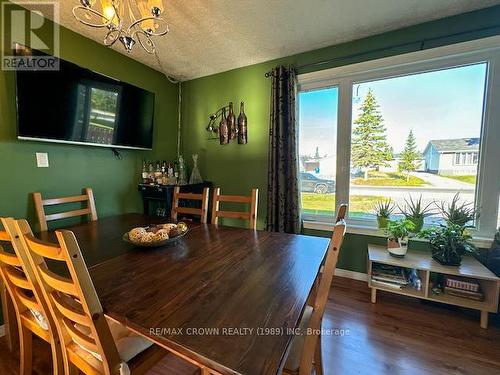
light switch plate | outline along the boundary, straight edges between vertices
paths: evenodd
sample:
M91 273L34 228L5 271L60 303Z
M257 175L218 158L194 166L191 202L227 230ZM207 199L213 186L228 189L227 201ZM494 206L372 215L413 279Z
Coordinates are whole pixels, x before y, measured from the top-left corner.
M48 154L46 153L41 153L37 152L36 155L37 167L42 168L48 168L49 166Z

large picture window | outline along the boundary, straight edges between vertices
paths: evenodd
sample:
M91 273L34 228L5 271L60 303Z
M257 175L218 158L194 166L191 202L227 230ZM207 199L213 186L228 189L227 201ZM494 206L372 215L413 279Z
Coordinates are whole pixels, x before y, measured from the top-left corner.
M418 201L431 210L425 221L427 225L442 222L439 206L450 204L458 192L461 201L475 206L482 213L475 224L478 236L491 237L499 219L500 170L497 166L500 155L498 144L500 133L500 110L493 103L500 98L500 56L497 43L490 39L404 55L299 76L299 141L303 218L306 223L332 225L336 206L348 201L350 227L376 228L374 208L377 202L390 199L396 207L395 216L402 215L410 201Z

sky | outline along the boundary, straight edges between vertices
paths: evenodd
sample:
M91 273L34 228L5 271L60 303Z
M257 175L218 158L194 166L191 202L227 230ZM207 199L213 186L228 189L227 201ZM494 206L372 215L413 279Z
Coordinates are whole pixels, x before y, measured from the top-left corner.
M410 129L414 132L419 150L423 151L429 140L471 137L479 137L481 129L486 72L487 64L478 64L468 66L362 83L353 85L353 121L359 114L359 108L369 89L373 90L387 130L387 138L396 153L401 152ZM321 155L335 155L338 102L338 88L333 88L299 93L299 151L301 155L313 155L317 146Z

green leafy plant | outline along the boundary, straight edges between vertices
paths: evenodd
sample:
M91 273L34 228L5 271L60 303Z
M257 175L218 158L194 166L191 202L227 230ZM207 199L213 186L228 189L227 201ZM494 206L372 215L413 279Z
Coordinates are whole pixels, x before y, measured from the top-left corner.
M374 207L374 212L377 218L378 227L381 229L386 228L389 219L391 214L393 213L395 209L395 205L391 199L386 199L388 200L382 200L376 203Z
M386 199L388 200L382 200L376 203L375 208L374 206L374 211L377 216L385 218L389 218L392 213L393 213L395 209L395 205L391 199Z
M392 220L388 221L385 231L389 239L389 240L393 240L397 241L398 239L402 239L408 237L415 229L415 225L411 220L405 219L401 219L399 220Z
M474 206L473 202L460 202L460 193L456 193L452 201L447 205L444 201L440 204L436 204L440 212L443 216L447 223L449 223L464 227L469 223L475 221L479 216L479 212Z
M406 219L414 223L414 228L411 233L417 233L422 230L424 223L424 219L429 216L433 215L432 208L432 202L424 206L422 202L422 195L417 199L414 200L411 195L406 199L405 197L405 206L402 208L398 206L399 209Z
M419 233L417 236L423 238L428 239L430 244L433 258L445 265L460 265L463 256L467 253L473 253L477 251L477 249L470 241L472 237L464 226L457 225L449 222L447 225L440 225L426 229Z

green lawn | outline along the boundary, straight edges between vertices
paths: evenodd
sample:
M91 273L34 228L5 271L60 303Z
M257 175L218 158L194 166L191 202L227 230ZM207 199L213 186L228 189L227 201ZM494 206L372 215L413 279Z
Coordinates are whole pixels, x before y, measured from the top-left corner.
M476 175L464 175L460 176L450 175L442 175L442 177L450 178L453 179L467 183L475 185L476 183Z
M411 175L409 181L407 181L407 177L404 173L388 172L377 172L369 172L367 181L363 177L359 177L352 180L352 183L356 185L375 186L422 186L427 183L422 179Z
M332 214L335 206L335 194L301 193L301 203L303 212L313 214ZM350 203L349 211L350 215L366 214L372 212L374 205L379 201L385 198L382 196L367 196L351 195L349 205Z

